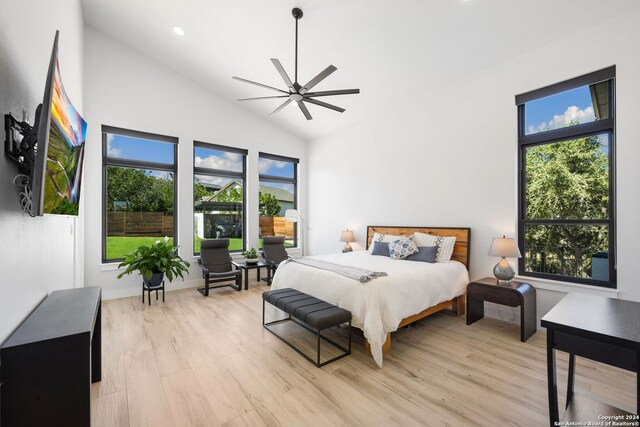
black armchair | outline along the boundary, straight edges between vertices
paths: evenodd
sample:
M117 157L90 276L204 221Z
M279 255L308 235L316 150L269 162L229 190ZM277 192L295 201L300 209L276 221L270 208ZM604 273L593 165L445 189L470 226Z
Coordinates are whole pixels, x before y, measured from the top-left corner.
M265 260L270 264L269 268L271 271L270 277L272 277L279 265L284 261L290 258L284 246L285 238L284 236L268 236L263 238L263 246L262 255Z
M209 289L214 288L229 286L239 291L241 290L242 276L242 271L237 269L232 263L232 259L229 252L229 239L206 239L201 241L201 246L200 257L198 263L202 270L205 281L205 287L197 290L205 296L209 296ZM221 285L210 286L215 283L226 283Z

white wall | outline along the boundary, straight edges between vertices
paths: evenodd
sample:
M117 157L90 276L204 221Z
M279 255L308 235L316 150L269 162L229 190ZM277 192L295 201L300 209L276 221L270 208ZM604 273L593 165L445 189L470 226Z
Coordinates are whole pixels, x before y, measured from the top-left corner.
M81 228L80 219L63 216L48 215L33 219L20 211L17 194L11 182L18 170L13 164L0 155L0 264L2 271L0 278L0 343L4 341L45 296L54 289L74 288L74 280L80 280L82 273ZM82 100L83 30L82 13L79 0L68 0L52 2L47 0L9 1L1 0L0 5L0 114L12 113L18 119L23 119L23 110L28 113L33 123L36 106L42 102L55 31L60 29L59 52L61 73L67 94L78 110L82 113ZM4 127L1 138L4 144Z
M617 68L617 117L618 289L620 298L640 301L640 287L635 269L640 248L640 167L640 121L637 117L640 97L640 57L637 53L640 39L640 11L635 11L562 39L498 65L434 89L433 84L423 90L425 96L409 96L399 92L397 100L356 126L310 141L308 151L309 232L310 253L315 254L339 251L342 244L337 242L340 231L348 227L354 229L360 248L365 246L366 225L455 226L472 227L471 264L471 279L490 276L497 259L486 255L492 238L500 235L515 236L517 228L517 123L515 95L616 64ZM543 314L560 299L564 292L572 290L592 292L585 287L563 286L538 282L538 312ZM438 64L416 63L415 67L430 67ZM609 296L616 293L598 292Z
M247 174L247 229L250 245L257 246L258 236L258 185L257 181L258 151L301 158L300 172L301 210L304 210L305 196L304 186L306 147L305 141L277 128L264 118L255 116L240 107L140 53L125 46L91 27L85 27L85 96L86 118L90 125L87 140L84 191L86 199L86 236L85 277L87 285L102 285L105 299L140 294L141 284L139 277L130 276L117 281L115 266L101 264L101 203L102 183L101 160L101 124L179 137L178 172L178 232L181 257L195 264L192 254L193 222L193 150L192 141L196 140L248 149ZM197 265L192 265L190 277L184 282L174 281L168 289L202 284L201 273Z

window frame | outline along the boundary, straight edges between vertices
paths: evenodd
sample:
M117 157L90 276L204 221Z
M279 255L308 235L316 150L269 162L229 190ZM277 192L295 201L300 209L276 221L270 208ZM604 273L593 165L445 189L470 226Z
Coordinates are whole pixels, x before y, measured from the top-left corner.
M240 148L221 145L217 144L194 140L192 157L193 167L193 186L195 186L195 175L202 175L227 178L240 178L242 181L242 223L243 230L242 235L242 250L230 250L230 253L239 253L244 252L247 248L247 237L246 233L247 227L247 223L246 186L246 175L248 150ZM242 168L241 172L220 169L196 167L195 162L195 148L200 148L220 151L241 154L243 157ZM192 229L195 221L195 194L192 201L193 214L192 219ZM200 256L200 252L195 252L195 235L192 242L192 250L194 256Z
M258 173L258 198L260 192L259 190L261 181L267 181L281 183L293 184L294 188L293 201L293 209L298 210L298 171L300 160L296 158L289 157L261 152L258 153L258 162L262 159L266 159L291 163L294 165L293 172L293 178L282 177ZM298 230L299 226L297 222L294 228L294 246L286 249L300 249L298 237L299 232Z
M102 250L101 258L103 264L121 262L126 258L107 258L107 170L109 166L153 170L173 173L174 198L173 199L173 242L177 248L178 236L178 213L177 209L178 187L178 148L179 138L147 132L127 129L105 125L102 125L101 129L102 135ZM173 144L173 164L161 163L137 160L123 159L108 156L107 138L107 134L111 134Z
M518 274L522 276L617 289L616 228L616 163L615 148L616 144L615 77L615 65L604 69L549 86L516 96L518 123L518 243L524 255L518 259ZM533 146L557 143L573 139L604 134L609 135L608 148L609 175L608 179L609 193L608 219L554 219L534 220L526 218L526 149ZM546 273L525 271L525 231L527 225L573 225L577 226L604 225L608 226L608 280L606 281ZM608 80L609 110L608 118L595 121L527 135L525 119L525 103L580 87L597 83Z

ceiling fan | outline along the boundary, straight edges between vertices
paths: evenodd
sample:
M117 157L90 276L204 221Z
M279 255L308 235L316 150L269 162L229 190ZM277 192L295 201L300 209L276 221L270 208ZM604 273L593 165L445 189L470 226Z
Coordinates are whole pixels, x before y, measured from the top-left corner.
M342 113L346 109L315 99L317 97L353 94L359 94L360 89L349 89L309 92L315 86L338 69L332 65L329 66L306 84L302 86L298 83L298 20L302 18L303 14L302 10L298 8L294 8L291 13L295 19L295 68L294 81L292 82L279 60L275 58L270 58L289 90L283 90L270 86L238 77L234 76L233 79L248 83L282 93L284 95L247 98L238 99L238 101L246 101L268 99L286 98L287 99L268 116L276 114L293 101L297 104L307 120L311 120L312 117L305 103L309 103L324 107Z

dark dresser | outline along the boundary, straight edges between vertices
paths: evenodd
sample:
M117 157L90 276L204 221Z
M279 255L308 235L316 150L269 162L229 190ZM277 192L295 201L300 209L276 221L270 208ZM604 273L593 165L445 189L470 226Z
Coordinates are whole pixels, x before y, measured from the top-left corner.
M91 383L101 380L101 287L86 287L52 292L22 323L0 348L0 365L1 397L0 425L5 426L90 426Z

